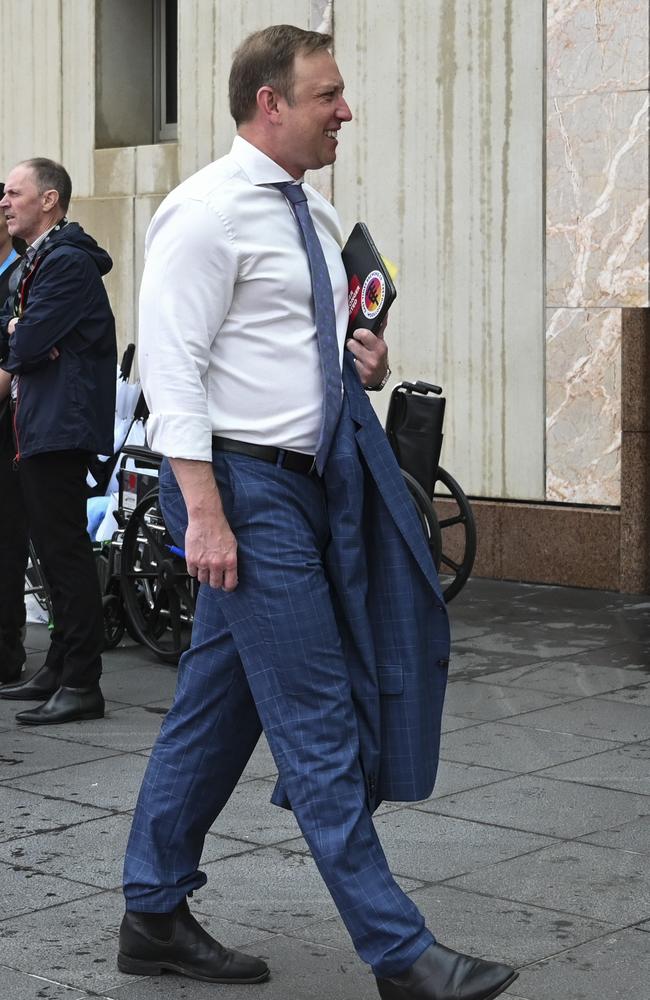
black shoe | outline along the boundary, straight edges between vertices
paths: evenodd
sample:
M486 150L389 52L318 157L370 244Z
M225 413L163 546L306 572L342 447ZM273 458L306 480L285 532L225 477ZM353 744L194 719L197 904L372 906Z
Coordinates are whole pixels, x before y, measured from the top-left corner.
M46 663L34 674L24 682L0 687L0 698L9 700L42 701L49 699L58 689L60 685L60 673L52 668Z
M406 972L391 978L377 978L377 984L381 1000L493 1000L516 980L518 973L508 966L475 958L455 952L437 943L430 946Z
M48 725L64 723L75 721L99 719L104 717L104 699L98 684L90 688L74 688L61 686L56 691L45 703L35 708L17 714L16 719L19 723L26 725Z
M126 910L119 932L118 968L121 972L134 975L160 975L165 971L175 972L201 981L226 984L249 984L263 982L269 977L270 970L264 961L224 947L208 934L190 913L185 899L170 914L153 914Z
M26 659L26 655L24 646L18 637L14 641L0 640L0 684L6 684L16 681L20 675Z

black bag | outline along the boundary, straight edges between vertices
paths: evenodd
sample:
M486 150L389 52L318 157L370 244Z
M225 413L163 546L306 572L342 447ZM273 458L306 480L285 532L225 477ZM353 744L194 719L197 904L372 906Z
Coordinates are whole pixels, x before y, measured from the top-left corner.
M414 383L401 382L392 391L386 423L386 433L399 465L421 485L428 497L433 497L443 438L443 424L446 398L441 397L442 388L419 381Z

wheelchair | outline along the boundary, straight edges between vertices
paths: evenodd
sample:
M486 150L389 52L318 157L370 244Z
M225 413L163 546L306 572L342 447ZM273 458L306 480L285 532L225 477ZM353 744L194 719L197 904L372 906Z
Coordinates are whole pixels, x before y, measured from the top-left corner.
M119 492L118 506L114 514L118 527L108 546L98 556L104 603L104 624L107 648L117 645L126 631L137 641L149 647L164 662L175 663L189 646L199 583L187 574L185 561L176 548L164 522L158 499L158 472L162 457L145 446L126 445L121 452L118 474ZM445 401L440 387L422 382L402 382L393 390L385 429L419 516L436 567L440 574L445 602L449 602L460 592L470 575L476 552L476 527L470 503L456 480L438 463L442 445Z

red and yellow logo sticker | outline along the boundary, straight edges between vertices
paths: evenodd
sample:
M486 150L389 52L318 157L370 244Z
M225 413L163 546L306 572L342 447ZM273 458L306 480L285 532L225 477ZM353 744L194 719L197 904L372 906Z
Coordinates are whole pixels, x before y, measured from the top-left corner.
M367 276L362 287L361 300L361 308L365 317L370 320L374 319L380 311L385 299L385 280L383 274L378 270L373 270Z

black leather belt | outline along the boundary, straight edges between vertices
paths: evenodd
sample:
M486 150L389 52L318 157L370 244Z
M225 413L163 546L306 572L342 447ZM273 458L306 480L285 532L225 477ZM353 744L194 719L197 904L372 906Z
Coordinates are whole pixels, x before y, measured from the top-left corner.
M221 451L246 455L277 465L289 471L308 475L315 471L313 456L298 452L264 445L260 445L217 436L212 436L213 449Z

